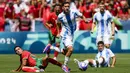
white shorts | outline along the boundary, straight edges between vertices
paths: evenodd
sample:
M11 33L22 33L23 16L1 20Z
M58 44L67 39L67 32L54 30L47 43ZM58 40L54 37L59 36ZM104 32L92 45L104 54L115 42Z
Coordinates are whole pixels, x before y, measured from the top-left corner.
M61 39L62 37L62 41L65 47L73 46L73 41L72 36L68 35L66 36L62 36Z
M106 44L110 44L111 43L110 38L110 36L97 36L96 41L97 44L99 41L103 41L105 45Z

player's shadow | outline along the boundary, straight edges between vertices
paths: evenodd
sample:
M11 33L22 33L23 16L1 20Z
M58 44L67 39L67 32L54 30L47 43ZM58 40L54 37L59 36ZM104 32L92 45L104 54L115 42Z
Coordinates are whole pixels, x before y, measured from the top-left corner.
M44 49L45 45L44 43L40 41L37 41L35 42L30 46L29 51L32 53L42 53L43 49Z

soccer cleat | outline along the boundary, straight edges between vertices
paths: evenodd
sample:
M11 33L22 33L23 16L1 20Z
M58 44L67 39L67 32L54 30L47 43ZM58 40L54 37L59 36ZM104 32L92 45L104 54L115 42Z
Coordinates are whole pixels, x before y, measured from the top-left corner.
M44 72L44 69L40 69L40 72Z
M51 44L49 44L44 48L43 53L47 52L45 53L47 53L51 52L50 51Z
M62 65L62 70L66 73L70 73L70 69L65 65Z

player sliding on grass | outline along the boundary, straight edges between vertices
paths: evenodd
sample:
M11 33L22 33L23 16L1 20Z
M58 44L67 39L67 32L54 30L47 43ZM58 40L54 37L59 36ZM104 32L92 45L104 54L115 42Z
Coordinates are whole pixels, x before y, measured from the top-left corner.
M95 67L114 67L116 62L116 58L114 54L110 49L106 49L104 46L104 43L101 41L99 41L97 45L98 45L98 52L94 61L94 59L89 59L82 61L81 62L76 59L73 60L78 64L79 69L81 69L82 71L81 63L83 63L83 62L87 64L86 67L89 63L90 66ZM110 66L110 58L112 58L112 63Z
M48 63L51 63L60 67L61 67L64 72L69 73L69 70L67 66L63 65L59 62L51 58L49 58L49 56L48 51L50 50L46 50L47 55L45 56L47 57L41 58L36 58L35 55L32 54L28 51L23 50L23 49L18 46L17 45L14 49L16 53L16 54L20 56L20 66L15 70L12 71L15 72L20 72L22 70L24 72L43 72L48 65Z

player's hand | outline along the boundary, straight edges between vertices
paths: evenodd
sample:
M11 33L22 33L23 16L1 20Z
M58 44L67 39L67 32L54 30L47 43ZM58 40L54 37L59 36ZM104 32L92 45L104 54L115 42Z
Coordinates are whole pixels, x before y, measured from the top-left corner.
M56 38L57 36L59 39L60 35L61 34L57 34Z
M92 29L91 31L90 31L92 35L93 33Z
M11 72L18 72L16 70L12 70Z

